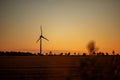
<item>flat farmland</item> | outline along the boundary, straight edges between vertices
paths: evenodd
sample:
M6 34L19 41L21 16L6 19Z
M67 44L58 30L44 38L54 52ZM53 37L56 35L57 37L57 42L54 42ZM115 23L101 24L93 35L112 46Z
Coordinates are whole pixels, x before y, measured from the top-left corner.
M107 80L105 79L114 80L118 80L120 71L119 72L120 66L120 56L0 56L0 80L91 80L89 79L96 80Z

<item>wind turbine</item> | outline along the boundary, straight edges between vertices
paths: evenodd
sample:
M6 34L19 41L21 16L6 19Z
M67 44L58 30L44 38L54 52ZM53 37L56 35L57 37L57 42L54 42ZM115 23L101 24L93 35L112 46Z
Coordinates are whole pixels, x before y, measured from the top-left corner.
M48 39L43 36L42 31L42 24L40 27L40 32L41 30L40 35L40 36L36 42L36 44L39 40L40 42L40 54L42 54L42 39L44 39L48 41L50 41Z

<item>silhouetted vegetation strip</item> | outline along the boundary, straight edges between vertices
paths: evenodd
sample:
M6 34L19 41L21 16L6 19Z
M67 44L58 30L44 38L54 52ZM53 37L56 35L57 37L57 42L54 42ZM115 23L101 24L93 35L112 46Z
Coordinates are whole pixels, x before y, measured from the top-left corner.
M33 54L29 52L0 52L0 56L38 56L35 54Z
M34 53L34 54L30 52L16 52L12 51L10 52L6 52L0 51L0 56L82 56L87 56L87 53L83 53L80 55L79 53L77 54L75 53L72 55L71 54L70 52L66 53L54 54L50 51L49 53L44 54L36 53L38 54ZM93 54L99 56L105 56L103 55L108 56L109 54L110 53L106 53L100 52L96 53L94 52ZM117 55L118 57L119 53L115 53L113 50L112 55ZM92 56L93 56L94 55L92 55Z

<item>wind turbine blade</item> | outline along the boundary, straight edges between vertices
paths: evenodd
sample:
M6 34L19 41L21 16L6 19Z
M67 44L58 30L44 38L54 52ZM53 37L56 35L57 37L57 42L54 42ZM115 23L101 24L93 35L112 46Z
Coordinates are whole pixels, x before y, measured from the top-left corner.
M41 34L42 36L42 24L40 27Z
M42 36L42 38L48 41L50 41L48 39Z
M39 37L38 40L37 39L36 44L40 39Z

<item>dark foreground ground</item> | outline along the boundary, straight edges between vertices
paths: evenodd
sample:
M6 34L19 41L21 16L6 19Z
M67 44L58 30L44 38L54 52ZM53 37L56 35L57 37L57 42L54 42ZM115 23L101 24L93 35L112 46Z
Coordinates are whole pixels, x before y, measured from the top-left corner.
M120 56L0 56L0 80L120 80Z

